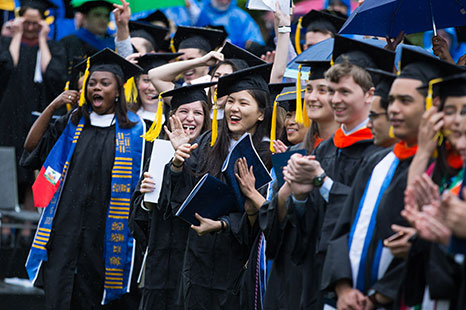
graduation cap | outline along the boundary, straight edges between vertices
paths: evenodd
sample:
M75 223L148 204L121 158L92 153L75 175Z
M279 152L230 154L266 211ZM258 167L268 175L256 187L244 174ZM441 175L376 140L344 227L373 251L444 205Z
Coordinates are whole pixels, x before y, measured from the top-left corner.
M71 0L71 5L79 12L86 14L92 9L96 7L105 7L109 9L109 11L113 11L113 3L108 1L102 0Z
M310 61L305 60L301 61L297 61L296 63L306 67L310 67L309 77L308 80L312 80L323 79L325 78L325 73L331 66L330 61L322 60L324 61Z
M419 80L426 84L435 78L457 74L466 71L461 67L437 58L426 53L403 47L402 50L401 59L399 67L399 77Z
M188 104L197 101L203 101L207 103L209 100L205 91L205 88L211 87L218 82L209 82L207 83L203 83L191 85L175 88L171 90L162 93L162 98L168 97L172 97L170 105L170 108L172 111L176 110L180 106L184 104Z
M129 22L130 36L133 37L139 37L145 39L150 42L155 50L159 49L165 45L165 38L170 29L162 27L149 24L131 21Z
M394 80L396 79L397 75L392 73L377 69L368 68L367 71L372 74L370 75L375 75L377 76L376 80L378 81L376 85L375 86L374 96L378 96L381 97L383 102L384 102L382 105L386 110L388 106L388 98L388 97L391 86ZM386 106L385 106L385 102L387 104Z
M53 3L47 0L21 0L20 3L20 7L28 7L30 8L39 10L43 15L45 11L49 9L57 9L58 7Z
M365 41L356 40L345 37L339 35L335 35L334 46L332 58L335 64L343 63L345 59L350 63L358 66L364 69L369 68L374 68L383 70L391 73L393 70L395 56L395 52L363 42Z
M263 90L269 93L268 86L268 82L270 79L270 74L272 66L272 62L240 70L219 78L217 90L218 92L217 96L220 97L236 92L244 90L252 90L256 89Z
M75 66L76 71L85 71L83 85L83 89L86 89L87 82L88 78L93 72L100 71L110 72L121 78L124 82L142 71L141 67L130 62L108 48L101 50ZM79 105L82 106L85 102L85 92L83 91L80 96Z
M287 82L285 83L271 83L268 85L270 94L271 102L274 102L278 94L279 95L285 87L294 87L296 83L292 82Z
M276 98L276 103L277 101L278 105L285 109L287 112L291 112L296 111L297 90L296 89L293 84L293 86L289 87L285 87L281 92ZM303 98L305 91L301 91L301 98Z
M161 22L167 27L171 26L170 25L169 21L166 15L160 10L156 10L156 11L152 13L146 17L138 20L141 22L145 22L153 24L156 22Z
M257 66L258 65L265 64L266 62L261 59L248 51L233 44L229 42L226 42L221 51L221 52L224 56L225 59L237 59L245 61L249 67Z
M171 60L183 54L184 53L149 53L135 59L138 61L138 65L143 68L143 74L147 74L150 69L161 66L168 63Z
M319 11L317 10L312 10L303 16L302 23L302 27L306 28L306 32L313 31L328 31L333 34L337 34L346 21L346 18L344 18L332 11L324 10Z
M173 41L173 45L176 50L188 48L195 48L203 50L208 52L222 45L226 38L226 34L222 31L214 29L210 29L202 27L197 27L179 26L174 36Z

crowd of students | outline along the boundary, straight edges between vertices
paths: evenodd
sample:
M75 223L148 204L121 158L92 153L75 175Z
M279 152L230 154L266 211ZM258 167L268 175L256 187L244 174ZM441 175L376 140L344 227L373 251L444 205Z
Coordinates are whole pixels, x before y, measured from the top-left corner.
M290 43L290 18L278 8L274 14L276 51L259 57L227 41L224 29L179 26L172 38L162 13L154 20L132 21L129 3L111 5L104 1L89 1L78 7L86 19L83 29L57 43L47 40L48 28L43 16L50 3L34 0L23 6L12 24L11 36L0 37L0 79L7 87L0 90L2 129L2 145L15 146L26 185L34 181L32 170L40 171L32 188L35 206L44 208L25 266L33 284L44 289L46 309L462 309L466 306L465 231L466 208L463 185L466 152L466 68L406 46L402 47L400 64L396 64L393 43L382 49L368 42L336 35L345 15L327 11L312 11L299 22L306 28L303 49L329 38L335 39L331 60L303 59L299 70L309 68L309 74L296 81L283 82L287 61L296 54ZM235 162L235 175L245 205L216 219L195 215L199 225L189 225L175 214L205 173L226 182L221 166L234 146L247 133L258 155L273 178L269 185L257 188L253 167L242 157ZM148 171L151 162L157 161L153 147L155 139L169 140L175 153L164 169L160 185ZM111 9L118 29L115 38L105 35ZM293 151L283 168L273 164L274 155ZM146 201L145 196L157 189L161 192L157 203ZM31 127L29 116L33 110L43 111ZM443 44L440 37L433 37L433 45Z

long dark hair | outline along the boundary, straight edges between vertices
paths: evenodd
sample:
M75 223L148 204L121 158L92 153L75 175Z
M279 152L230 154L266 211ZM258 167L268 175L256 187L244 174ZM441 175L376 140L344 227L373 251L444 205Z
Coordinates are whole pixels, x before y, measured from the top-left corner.
M445 185L447 186L451 185L447 183L449 183L450 179L458 173L460 169L455 169L451 167L448 163L447 158L448 154L446 146L446 138L443 142L437 149L437 153L438 155L435 161L434 169L432 174L432 178L433 182L439 186L440 188Z
M264 117L262 121L258 121L254 135L252 136L253 144L262 160L268 169L271 167L271 161L269 147L269 143L263 143L263 139L269 137L271 122L272 108L269 102L269 94L263 90L247 90L256 101L260 111L264 113ZM230 143L232 137L225 117L224 117L219 131L217 140L213 147L207 146L207 150L201 150L206 152L208 160L205 160L201 165L201 174L209 173L217 178L221 178L221 168L224 161L228 154Z
M122 79L118 76L113 73L112 74L115 78L117 85L119 96L118 102L115 102L115 115L117 119L120 128L130 128L137 124L129 120L127 114L127 105L124 92L123 83ZM90 123L90 108L87 103L87 82L84 86L86 104L78 108L76 112L71 116L71 122L75 125L77 125L83 115L88 126ZM89 79L92 74L94 72L90 72Z
M303 146L307 153L307 154L311 154L313 152L315 143L316 137L320 137L319 128L318 129L318 124L316 121L312 121L309 129L307 132L305 137L303 141Z

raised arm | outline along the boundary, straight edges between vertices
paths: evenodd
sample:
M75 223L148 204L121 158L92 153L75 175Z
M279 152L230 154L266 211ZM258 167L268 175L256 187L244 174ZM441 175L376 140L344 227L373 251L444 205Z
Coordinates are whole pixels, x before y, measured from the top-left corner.
M290 25L291 25L290 16L285 14L280 8L278 2L276 4L276 10L274 13L274 23L275 31L277 38L274 63L272 69L271 74L270 83L281 83L285 72L288 58L290 34L291 30Z

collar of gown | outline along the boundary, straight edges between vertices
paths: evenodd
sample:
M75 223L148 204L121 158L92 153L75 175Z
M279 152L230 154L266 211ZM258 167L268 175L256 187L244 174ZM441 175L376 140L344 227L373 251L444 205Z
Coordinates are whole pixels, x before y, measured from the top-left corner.
M92 126L99 127L108 127L114 124L115 122L115 113L100 115L94 112L91 112L90 117L90 122Z

